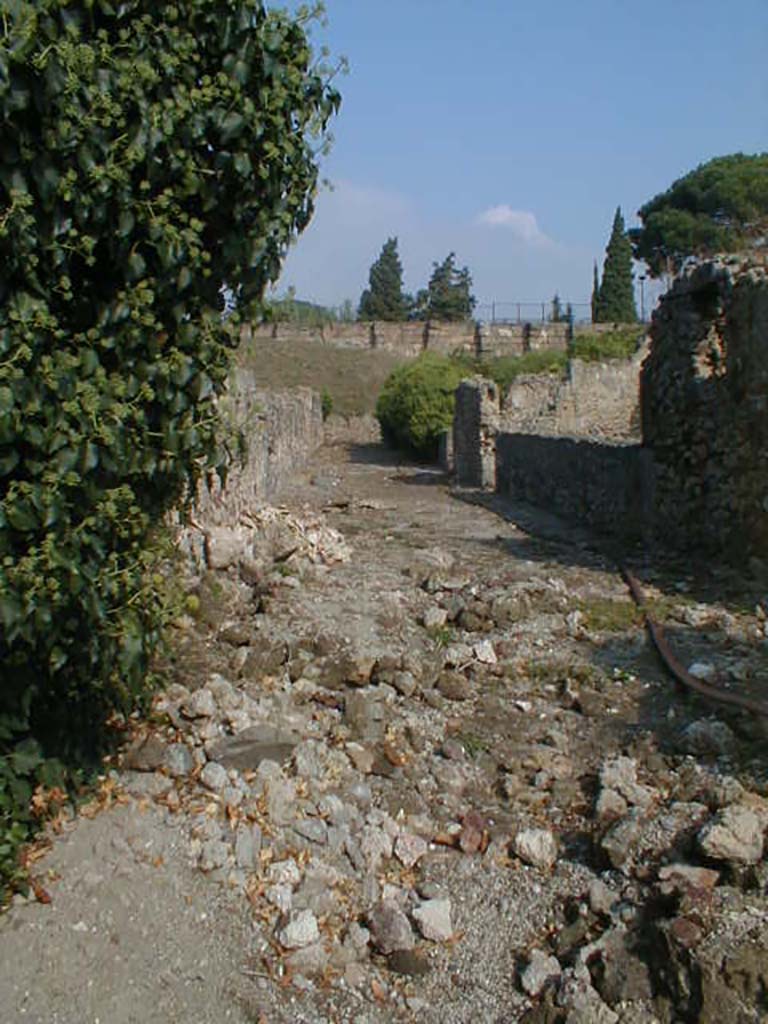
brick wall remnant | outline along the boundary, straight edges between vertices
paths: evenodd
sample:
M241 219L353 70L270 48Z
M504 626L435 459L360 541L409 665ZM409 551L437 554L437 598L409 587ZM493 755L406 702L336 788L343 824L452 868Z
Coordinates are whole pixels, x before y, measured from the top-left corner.
M757 258L731 257L715 259L684 272L662 299L651 324L652 347L642 371L641 396L643 442L653 450L656 467L656 515L659 532L678 548L712 552L741 560L752 555L768 558L768 267Z

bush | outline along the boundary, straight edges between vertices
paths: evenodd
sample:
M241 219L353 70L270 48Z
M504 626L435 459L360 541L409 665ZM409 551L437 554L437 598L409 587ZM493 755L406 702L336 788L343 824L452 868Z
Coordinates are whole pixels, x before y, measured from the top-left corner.
M440 434L452 425L454 406L454 392L462 378L467 376L466 369L456 361L430 353L425 353L415 360L396 369L387 380L377 401L376 412L384 439L389 443L422 458L435 458Z
M312 61L302 17L265 9L262 0L189 0L184 4L151 0L33 0L0 0L3 24L0 46L0 554L0 768L2 803L0 850L11 833L4 818L21 742L34 735L44 756L96 757L108 714L128 711L147 695L147 670L162 620L152 529L207 471L225 466L215 406L227 378L238 318L222 322L222 288L228 282L241 309L260 299L291 236L309 222L317 176L317 139L339 102Z
M325 421L332 413L334 405L333 397L328 389L324 388L321 394L321 407L322 419Z
M586 334L575 337L572 343L570 353L571 357L587 362L597 362L609 359L629 358L634 355L638 348L643 336L642 330L636 327L629 327L601 334L590 335Z

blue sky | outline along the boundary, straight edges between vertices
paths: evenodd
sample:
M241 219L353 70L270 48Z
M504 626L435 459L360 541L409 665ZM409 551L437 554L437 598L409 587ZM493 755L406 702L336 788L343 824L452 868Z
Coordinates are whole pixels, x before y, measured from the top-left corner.
M326 0L327 26L313 29L313 42L349 59L350 73L338 80L344 102L333 127L335 143L321 170L334 186L319 196L314 220L290 252L277 291L294 285L300 297L331 305L358 300L372 263L388 236L397 235L407 290L425 286L433 264L454 249L459 263L469 265L478 302L547 301L557 290L564 301L589 302L593 259L602 260L616 205L632 227L638 206L700 163L719 154L768 151L768 0L644 0L373 0Z

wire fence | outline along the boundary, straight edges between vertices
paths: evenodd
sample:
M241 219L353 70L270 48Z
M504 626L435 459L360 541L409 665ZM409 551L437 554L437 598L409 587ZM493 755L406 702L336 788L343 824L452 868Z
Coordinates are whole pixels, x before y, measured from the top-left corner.
M572 311L573 323L590 323L592 319L591 303L575 303L561 302L557 308L551 302L495 301L475 306L474 318L482 322L508 324L567 322L569 318L568 311Z

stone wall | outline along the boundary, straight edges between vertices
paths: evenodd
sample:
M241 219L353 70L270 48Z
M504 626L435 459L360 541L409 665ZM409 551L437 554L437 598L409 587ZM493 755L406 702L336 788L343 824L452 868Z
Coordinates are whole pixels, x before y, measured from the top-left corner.
M540 506L568 518L587 523L595 529L628 543L651 538L653 530L653 465L649 453L639 445L613 444L559 437L548 437L502 432L496 436L496 490L501 494Z
M308 388L298 388L288 391L269 391L258 388L254 373L239 369L222 404L224 416L231 425L244 432L247 448L244 462L234 461L227 478L226 486L222 489L217 481L199 491L195 518L204 528L236 524L242 513L273 500L292 475L309 461L324 439L320 397Z
M457 483L461 486L494 489L496 476L496 437L499 426L499 393L495 383L482 377L476 377L461 382L456 392L453 432L453 466Z
M502 429L513 432L558 436L629 441L640 439L639 394L639 379L642 362L649 350L644 345L630 360L613 360L602 363L588 363L577 360L569 360L565 378L542 374L522 376L515 381L503 397L501 408Z
M593 440L606 439L625 442L639 439L639 403L638 384L643 350L630 360L618 360L607 363L583 363L577 360L570 361L565 378L547 374L527 375L518 378L501 399L496 384L482 378L473 378L462 383L457 391L453 436L454 462L458 485L494 488L496 475L495 438L500 433L521 435L562 436Z
M456 323L415 321L402 323L377 321L360 323L332 323L319 327L305 328L286 323L265 324L244 327L244 337L268 338L274 340L307 340L342 348L379 348L399 353L405 358L413 358L425 349L448 355L459 351L486 358L521 355L526 352L546 349L566 351L568 340L568 325L563 323L527 324L476 324L473 320ZM615 325L577 325L574 333L598 333L598 328Z
M739 558L754 555L768 558L768 270L764 261L733 258L714 260L685 272L662 299L652 321L652 350L644 366L641 384L643 442L654 450L657 477L656 512L658 532L679 548L704 550Z

